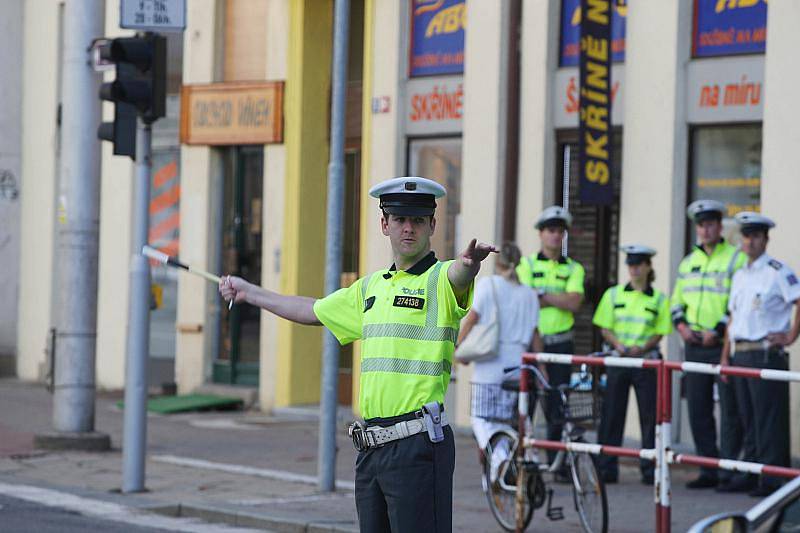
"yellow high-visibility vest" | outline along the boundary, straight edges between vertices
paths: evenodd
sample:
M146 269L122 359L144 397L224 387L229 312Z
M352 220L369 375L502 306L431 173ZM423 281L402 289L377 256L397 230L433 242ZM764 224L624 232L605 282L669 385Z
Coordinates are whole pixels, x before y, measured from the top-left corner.
M461 318L466 315L472 300L474 284L470 287L465 307L459 305L447 275L447 270L453 261L439 262L432 252L407 271L385 270L363 277L348 288L341 289L315 303L314 310L317 317L336 337L342 345L362 338L360 369L359 405L363 418L390 417L415 411L427 403L435 401L443 403L450 379L453 355Z

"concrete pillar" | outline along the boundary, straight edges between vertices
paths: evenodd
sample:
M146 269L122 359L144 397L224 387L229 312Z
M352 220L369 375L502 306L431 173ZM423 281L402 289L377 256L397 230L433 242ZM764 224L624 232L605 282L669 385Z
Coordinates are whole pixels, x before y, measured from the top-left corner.
M212 216L212 196L215 190L215 179L219 179L219 153L211 147L183 145L181 150L180 254L182 261L211 271L216 261L211 258L212 229L216 223ZM211 358L210 349L210 328L217 327L216 321L210 319L209 302L218 290L207 280L181 272L178 279L178 290L175 377L180 393L187 393L206 382L210 374ZM184 54L183 83L208 83L218 80L221 67L222 3L212 0L187 3L187 27L184 34Z
M132 250L132 236L133 162L129 157L114 156L112 143L102 142L101 174L100 239L98 269L98 306L96 360L96 382L99 389L124 389L125 363L129 301L129 273ZM106 6L105 36L114 37L129 35L134 32L119 29L119 8L112 0L107 0ZM113 121L114 106L108 102L103 104L103 121ZM114 70L105 75L105 82L115 79Z
M29 244L20 247L19 299L17 326L18 351L17 375L24 380L43 380L48 370L45 355L51 323L54 238L54 226L56 217L57 159L59 148L59 135L57 121L60 85L60 9L58 1L40 3L25 2L23 15L22 106L22 168L20 180L20 242Z
M468 4L468 26L465 32L465 60L462 170L460 227L458 232L463 242L456 242L456 249L460 250L469 238L477 238L481 241L499 244L501 234L506 148L506 110L508 77L507 73L509 41L508 31L509 19L509 6L507 2L474 2ZM455 370L457 378L455 423L459 425L469 425L470 389L471 366L459 366ZM491 256L482 266L480 277L493 274L493 260Z
M657 274L656 287L666 293L670 290L680 261L684 255L688 152L688 128L686 122L686 65L690 54L692 19L692 0L677 0L673 2L632 3L628 5L626 47L622 185L620 219L620 244L641 243L653 246L658 252L652 263ZM627 433L638 438L639 432L635 401L629 403ZM669 342L668 358L678 358L680 349L674 335L661 344L663 350ZM626 280L627 270L621 258L618 269L620 281Z
M328 159L328 135L332 22L332 3L328 0L297 0L290 3L288 33L290 42L285 91L285 127L286 173L284 199L283 243L280 256L281 268L280 290L284 293L319 297L323 295L326 197L326 167ZM321 370L321 330L281 320L278 324L279 354L275 402L277 406L318 402Z
M0 262L4 275L0 282L0 301L5 302L0 308L0 375L13 372L17 347L17 301L19 289L19 239L20 199L19 195L21 163L22 69L22 57L19 52L23 43L23 1L13 0L6 3L0 25L0 70L8 82L0 85L0 101L5 102L0 111Z
M796 21L800 19L800 4L792 0L770 0L768 11L768 36L764 82L765 90L764 103L761 196L761 212L777 221L777 228L771 232L768 254L789 265L796 273L800 268L800 247L795 230L800 222L797 205L800 194L800 183L797 178L798 169L794 155L800 147L800 111L796 104L796 92L800 82L796 54L800 46L800 35L797 31ZM795 422L800 411L800 398L797 393L798 385L792 384L791 420ZM800 424L792 423L792 455L800 455ZM800 353L800 341L789 350L792 370L797 370Z
M517 210L516 241L525 255L539 248L538 233L533 229L534 223L542 208L553 203L555 188L555 138L552 109L555 101L553 94L553 77L557 64L560 8L556 3L545 0L530 0L522 3L522 39L520 104L519 175ZM471 17L468 35L473 23Z

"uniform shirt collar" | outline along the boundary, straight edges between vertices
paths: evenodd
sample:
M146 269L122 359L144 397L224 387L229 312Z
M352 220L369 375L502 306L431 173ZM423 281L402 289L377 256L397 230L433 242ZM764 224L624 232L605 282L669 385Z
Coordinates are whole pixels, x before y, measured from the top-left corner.
M754 270L759 269L765 266L770 261L771 257L765 252L751 264L745 264L745 268L750 270Z
M649 296L653 296L654 292L652 286L647 286L646 290L642 291L645 295ZM624 286L624 291L628 292L633 291L635 290L630 282Z
M406 273L417 276L422 274L438 262L434 251L432 251L411 267L405 271ZM396 264L393 263L389 268L389 271L392 272L397 270Z
M721 237L719 242L716 245L712 254L717 252L725 242L725 241L724 237ZM701 252L705 255L708 255L705 250L702 244L695 244L695 248Z
M537 256L537 259L543 261L548 261L550 260L544 253L540 251ZM562 264L566 264L568 259L564 256L562 255L558 257L558 262Z

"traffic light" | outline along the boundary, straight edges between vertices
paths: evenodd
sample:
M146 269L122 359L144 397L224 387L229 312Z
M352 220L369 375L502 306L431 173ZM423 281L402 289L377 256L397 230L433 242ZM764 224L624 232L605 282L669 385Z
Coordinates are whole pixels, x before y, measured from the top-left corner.
M166 37L149 34L113 39L102 45L99 50L100 59L116 64L116 79L112 82L102 83L99 95L101 99L114 102L115 106L114 123L102 123L98 130L98 138L114 142L114 154L135 156L136 116L140 116L145 123L151 123L166 114Z

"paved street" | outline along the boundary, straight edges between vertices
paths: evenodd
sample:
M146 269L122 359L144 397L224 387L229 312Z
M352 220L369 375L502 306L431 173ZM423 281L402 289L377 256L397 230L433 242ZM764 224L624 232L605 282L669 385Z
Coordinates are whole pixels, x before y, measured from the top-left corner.
M119 495L121 480L121 439L122 413L115 406L116 397L100 396L97 403L97 429L111 434L115 451L102 454L70 453L44 453L31 449L32 434L50 429L50 396L43 388L9 380L0 381L0 484L38 487L137 509L157 510L172 516L192 516L244 526L283 529L289 524L317 531L356 531L356 518L352 492L354 451L342 430L339 442L337 477L342 483L335 494L319 494L312 480L316 472L317 423L301 412L291 412L272 417L255 412L201 413L149 417L147 493L135 495ZM477 457L471 437L461 434L457 439L457 462L454 499L454 531L497 531L481 489ZM621 483L608 487L612 531L637 532L652 530L654 515L652 488L640 485L638 471L632 463L623 467ZM747 496L688 491L682 484L695 475L692 470L673 469L673 531L684 531L700 517L727 510L745 509L756 502ZM534 516L532 531L580 531L567 485L555 485L554 504L564 506L565 521L550 522L541 511Z

